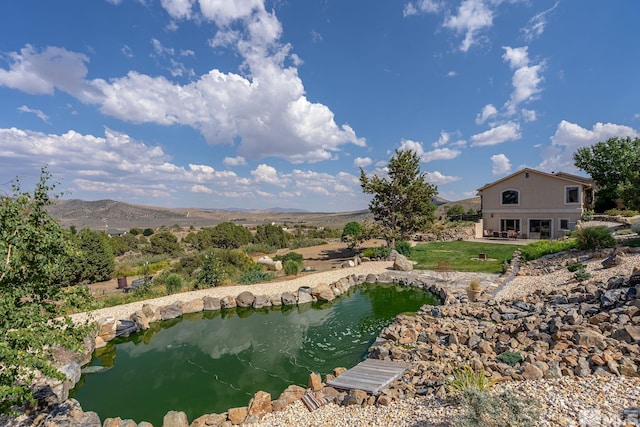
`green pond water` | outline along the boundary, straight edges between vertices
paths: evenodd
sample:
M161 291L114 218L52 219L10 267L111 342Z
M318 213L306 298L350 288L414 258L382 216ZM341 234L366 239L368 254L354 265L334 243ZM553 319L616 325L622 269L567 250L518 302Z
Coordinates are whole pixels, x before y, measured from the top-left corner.
M198 416L209 413L221 413L232 407L246 406L253 395L260 390L270 392L273 400L292 383L306 388L310 372L326 375L336 367L351 367L363 360L370 346L381 331L399 313L416 311L424 304L436 305L438 300L431 294L417 289L393 285L360 285L334 301L259 310L239 308L190 314L177 319L153 323L150 329L123 339L119 338L108 343L106 347L95 352L90 366L110 368L102 372L85 374L70 395L80 402L84 410L97 412L103 422L108 417L146 421L160 427L164 416L169 410L185 411L190 422Z

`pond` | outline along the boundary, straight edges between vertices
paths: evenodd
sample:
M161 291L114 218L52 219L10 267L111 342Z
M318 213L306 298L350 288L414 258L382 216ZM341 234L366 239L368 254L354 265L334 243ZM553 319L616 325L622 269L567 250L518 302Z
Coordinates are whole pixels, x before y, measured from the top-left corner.
M416 311L424 304L436 305L438 301L432 294L418 289L395 285L368 284L355 287L334 301L268 309L236 309L195 313L167 321L153 323L149 330L124 338L113 339L106 347L95 352L89 370L99 371L83 375L70 395L79 401L85 411L96 411L103 421L110 416L162 425L163 416L170 410L185 411L190 421L206 413L221 413L232 407L245 406L258 390L269 392L274 400L292 383L306 388L310 372L331 373L335 367L352 367L365 358L368 349L380 332L399 313Z

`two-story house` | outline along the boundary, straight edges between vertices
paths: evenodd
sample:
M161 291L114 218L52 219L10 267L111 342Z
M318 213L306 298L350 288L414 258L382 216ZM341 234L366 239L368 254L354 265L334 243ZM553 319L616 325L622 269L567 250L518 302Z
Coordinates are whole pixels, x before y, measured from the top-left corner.
M548 173L527 168L521 170L482 187L477 190L481 200L483 237L515 237L535 239L549 239L563 237L566 232L574 229L586 210L592 208L594 192L594 184L592 179L560 172L556 173Z

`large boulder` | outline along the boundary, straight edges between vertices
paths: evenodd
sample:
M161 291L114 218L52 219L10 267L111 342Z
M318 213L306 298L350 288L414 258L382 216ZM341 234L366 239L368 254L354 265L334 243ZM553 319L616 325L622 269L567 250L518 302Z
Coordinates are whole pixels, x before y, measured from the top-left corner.
M324 283L320 283L312 289L312 296L316 297L317 300L322 301L331 301L335 299L335 295L331 288L328 284Z
M183 314L192 313L196 313L204 310L204 303L202 298L199 298L188 301L182 302L182 308Z
M394 261L393 268L394 270L403 271L412 271L413 269L413 263L407 258L403 255L401 254L397 254Z
M268 307L272 305L271 302L270 297L266 295L257 295L254 300L252 304L253 308L257 309L265 307Z
M170 305L166 306L160 308L160 318L163 320L168 320L179 317L183 314L182 309L182 303L175 303Z
M269 393L262 391L258 391L254 396L250 402L248 408L247 418L247 422L251 423L256 421L266 414L272 412L271 396Z
M184 412L174 411L169 411L164 417L162 427L189 427L188 419Z
M226 296L221 299L221 307L226 309L233 308L237 306L235 297L231 296Z
M250 307L252 306L255 299L255 297L252 293L248 291L245 291L241 293L236 297L236 303L238 307L247 308L245 307Z
M220 310L221 308L221 302L220 298L214 297L206 296L204 297L203 298L203 310L211 311Z

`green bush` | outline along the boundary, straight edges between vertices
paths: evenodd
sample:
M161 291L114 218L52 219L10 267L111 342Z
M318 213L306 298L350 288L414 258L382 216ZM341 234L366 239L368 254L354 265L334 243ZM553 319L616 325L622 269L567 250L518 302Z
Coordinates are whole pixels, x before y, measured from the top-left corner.
M586 268L585 264L581 263L578 262L578 263L569 264L567 267L568 271L573 272L575 272L579 270L584 269Z
M540 405L538 401L530 398L524 399L519 397L513 392L506 391L499 394L493 394L486 390L481 390L474 388L470 388L463 391L461 402L463 414L454 418L452 425L463 427L504 427L508 426L535 427L539 426L540 412Z
M578 270L574 273L574 277L578 282L582 282L587 280L591 278L591 274L583 268Z
M452 394L456 394L470 389L484 391L489 389L493 382L486 376L484 369L481 369L477 371L473 370L470 366L466 365L460 368L456 368L453 370L452 375L446 378L445 385L447 392Z
M588 227L577 229L574 233L578 249L585 250L591 250L615 247L616 243L616 240L606 226L596 226L594 227Z
M399 253L404 256L409 257L411 256L411 244L407 241L403 240L400 240L395 243L395 250Z
M519 363L520 363L524 360L523 359L522 355L518 352L510 351L506 351L497 356L497 360L510 366L514 366Z
M390 253L390 248L385 246L380 246L378 247L370 248L366 248L363 252L363 256L372 259L379 258L383 258L383 259L388 257Z
M286 275L297 275L302 269L302 265L300 262L290 259L286 261L285 261L283 265L283 269Z
M274 277L273 273L256 269L252 269L244 272L240 274L238 278L238 282L244 284L253 284L273 279Z
M168 294L173 294L179 292L183 286L183 282L182 277L174 273L170 273L163 282L165 286Z
M521 255L523 260L526 261L534 260L546 255L569 250L576 248L578 246L577 241L573 239L567 240L542 240L528 244L521 249Z
M631 217L635 216L639 214L638 211L627 209L623 210L617 209L610 209L606 211L605 210L605 215L612 216L616 216Z
M300 254L295 252L290 252L283 255L277 255L273 257L274 262L275 261L279 260L283 262L283 264L290 260L295 261L301 263L303 262L303 255Z
M315 246L327 244L327 241L321 238L297 238L289 241L288 245L289 249L296 249Z
M277 251L277 247L264 243L252 243L247 245L243 247L244 252L248 254L259 254L257 253L266 254L271 254Z

